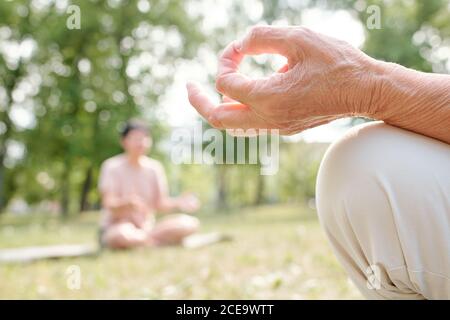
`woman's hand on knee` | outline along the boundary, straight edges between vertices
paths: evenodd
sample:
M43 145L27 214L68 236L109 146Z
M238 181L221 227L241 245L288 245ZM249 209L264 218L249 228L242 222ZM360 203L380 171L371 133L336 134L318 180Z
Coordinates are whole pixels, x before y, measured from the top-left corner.
M194 194L190 193L185 193L178 197L177 200L177 205L179 209L183 212L189 213L193 213L200 209L201 204L200 201Z

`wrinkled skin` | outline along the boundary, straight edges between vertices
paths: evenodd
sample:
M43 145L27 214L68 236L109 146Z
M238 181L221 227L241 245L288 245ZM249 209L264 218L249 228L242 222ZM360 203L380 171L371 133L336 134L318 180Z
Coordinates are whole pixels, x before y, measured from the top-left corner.
M219 68L216 80L216 88L223 96L223 101L217 106L206 96L198 84L187 83L189 101L200 114L214 127L220 129L279 129L281 134L291 135L342 117L355 116L366 116L450 143L450 79L449 75L428 74L405 68L396 64L375 60L347 43L315 32L303 27L286 27L258 26L252 28L243 39L230 43L224 50L219 59ZM288 63L270 77L252 79L238 72L238 67L244 55L279 54L287 58Z
M219 61L219 70L216 82L217 90L224 95L224 101L216 109L196 84L188 84L190 101L205 118L216 128L241 129L255 128L280 129L282 134L293 134L314 126L324 124L341 117L352 115L364 105L372 78L367 76L367 68L373 68L373 59L345 42L316 33L302 27L270 27L260 26L252 29L243 40L233 42L225 49ZM280 54L287 58L287 64L270 77L259 79L250 79L238 72L238 67L244 55L254 55L264 53Z

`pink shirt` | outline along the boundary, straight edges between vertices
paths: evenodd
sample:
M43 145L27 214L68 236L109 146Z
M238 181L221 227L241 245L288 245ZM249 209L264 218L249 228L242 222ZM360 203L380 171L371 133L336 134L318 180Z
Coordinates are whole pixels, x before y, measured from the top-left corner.
M157 161L145 156L141 157L140 162L140 166L134 166L130 164L124 154L120 154L104 161L101 167L99 181L99 189L101 193L110 193L119 198L125 199L133 197L138 197L146 203L151 210L150 215L151 219L154 219L154 214L161 198L167 194L167 180L162 165ZM106 226L119 221L113 221L111 213L106 209L103 209L101 225Z

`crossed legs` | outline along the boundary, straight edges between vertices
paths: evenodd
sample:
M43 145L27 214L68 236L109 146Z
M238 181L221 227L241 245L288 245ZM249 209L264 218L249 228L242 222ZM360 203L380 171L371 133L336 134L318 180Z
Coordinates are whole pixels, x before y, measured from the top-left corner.
M144 229L137 228L135 225L129 222L118 223L108 227L105 231L102 237L102 241L106 247L114 249L123 249L144 246L159 246L180 244L185 237L197 232L200 223L197 218L184 214L171 214L164 218L152 228Z

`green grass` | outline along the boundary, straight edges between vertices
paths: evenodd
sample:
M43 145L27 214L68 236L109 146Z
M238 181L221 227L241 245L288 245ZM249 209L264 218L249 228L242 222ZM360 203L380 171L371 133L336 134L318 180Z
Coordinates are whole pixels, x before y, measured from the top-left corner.
M174 247L115 252L107 251L96 257L88 257L40 261L24 264L0 264L0 299L356 299L360 299L361 295L348 280L344 272L333 255L318 223L315 211L305 207L292 206L271 206L244 209L232 214L201 214L202 231L221 231L233 235L234 241L197 249L186 249ZM43 215L32 217L12 217L7 215L0 218L0 248L67 243L89 243L95 241L98 214L91 213L65 222ZM67 285L67 268L72 265L80 266L82 281L80 290L70 290Z

